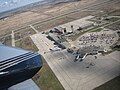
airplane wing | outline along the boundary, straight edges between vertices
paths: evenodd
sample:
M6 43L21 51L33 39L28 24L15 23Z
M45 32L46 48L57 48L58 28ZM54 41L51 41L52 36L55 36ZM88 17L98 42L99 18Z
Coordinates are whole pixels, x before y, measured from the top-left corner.
M32 80L29 80L27 79L31 79L42 67L42 62L41 55L38 53L33 52L17 48L13 47L11 47L3 45L0 44L0 90L3 90L12 86L15 85L12 89L9 90L24 90L23 88L24 88L31 86L33 87L26 89L25 90L32 90L32 89L35 85ZM19 87L18 89L15 87ZM39 89L35 89L33 90L37 90ZM24 80L28 80L28 81L27 81ZM22 81L26 81L25 82L24 82ZM24 83L21 83L22 82ZM16 85L17 84L19 85Z

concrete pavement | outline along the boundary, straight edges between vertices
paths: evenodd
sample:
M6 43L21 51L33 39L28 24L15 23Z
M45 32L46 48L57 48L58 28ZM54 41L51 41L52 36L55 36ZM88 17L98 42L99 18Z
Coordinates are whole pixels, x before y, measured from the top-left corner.
M34 83L32 79L28 79L30 80L27 80L23 82L13 86L8 89L9 90L40 90L38 86Z
M29 25L37 34L38 32L32 25Z
M15 41L14 32L13 30L11 34L12 38L12 46L15 47Z
M82 62L75 62L73 61L75 57L71 54L67 53L67 51L66 50L58 51L53 52L49 51L49 48L51 48L54 46L52 41L48 40L45 35L44 35L40 33L32 36L31 37L35 44L38 48L39 49L39 53L43 55L43 56L54 73L65 89L66 90L91 90L101 85L119 75L120 75L120 59L119 61L120 56L120 52L116 52L112 53L110 55L104 56L100 55L96 56L99 58L95 59L94 56L90 56L86 57L84 61ZM91 62L95 64L94 66L89 66L91 67L87 68Z

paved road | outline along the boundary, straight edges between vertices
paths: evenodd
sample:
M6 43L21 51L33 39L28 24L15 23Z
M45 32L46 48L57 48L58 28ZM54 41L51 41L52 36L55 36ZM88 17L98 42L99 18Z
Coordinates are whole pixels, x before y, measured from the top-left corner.
M51 68L55 74L58 79L61 83L65 89L66 90L92 90L92 89L101 85L119 75L120 75L120 59L119 61L120 56L120 52L115 52L107 56L98 55L96 60L93 56L89 56L82 62L73 62L73 61L75 57L67 52L66 50L58 51L54 52L50 52L49 49L49 48L53 47L53 42L52 42L46 38L46 36L40 33L32 36L31 37L32 39L38 48L39 49L39 53L43 55L48 64ZM96 64L93 66L89 66L92 61L92 63ZM88 66L90 67L88 68L87 68Z
M30 80L27 80L23 82L13 86L8 89L9 90L40 90L36 84L34 83L32 79L28 79Z
M38 32L32 25L29 25L37 34Z
M14 32L13 30L11 34L12 38L12 46L15 47L15 40L14 36Z

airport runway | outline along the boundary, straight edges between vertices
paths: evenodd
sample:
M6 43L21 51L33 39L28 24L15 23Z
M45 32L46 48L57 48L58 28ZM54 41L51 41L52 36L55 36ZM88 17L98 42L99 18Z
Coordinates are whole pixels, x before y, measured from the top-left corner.
M119 75L120 75L120 59L119 61L120 56L120 52L114 52L109 55L105 56L100 55L96 56L99 58L95 59L94 56L89 56L82 62L75 62L73 61L75 57L71 54L67 53L67 51L66 50L51 52L50 53L49 48L53 48L53 42L52 42L46 38L46 36L40 33L32 36L31 37L34 43L35 43L39 50L39 53L43 55L43 56L54 73L65 89L66 90L90 90L94 89L94 88L99 86L112 79ZM94 65L92 66L90 66L90 63L94 63ZM89 67L87 69L88 65Z

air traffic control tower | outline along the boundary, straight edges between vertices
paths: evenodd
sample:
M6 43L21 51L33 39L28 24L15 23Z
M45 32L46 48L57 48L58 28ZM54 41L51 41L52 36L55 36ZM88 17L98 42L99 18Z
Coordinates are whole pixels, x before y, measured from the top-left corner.
M42 62L41 55L37 53L35 53L28 51L16 48L10 47L0 44L0 90L2 90L10 87L14 85L24 81L31 78L40 70L42 66Z

